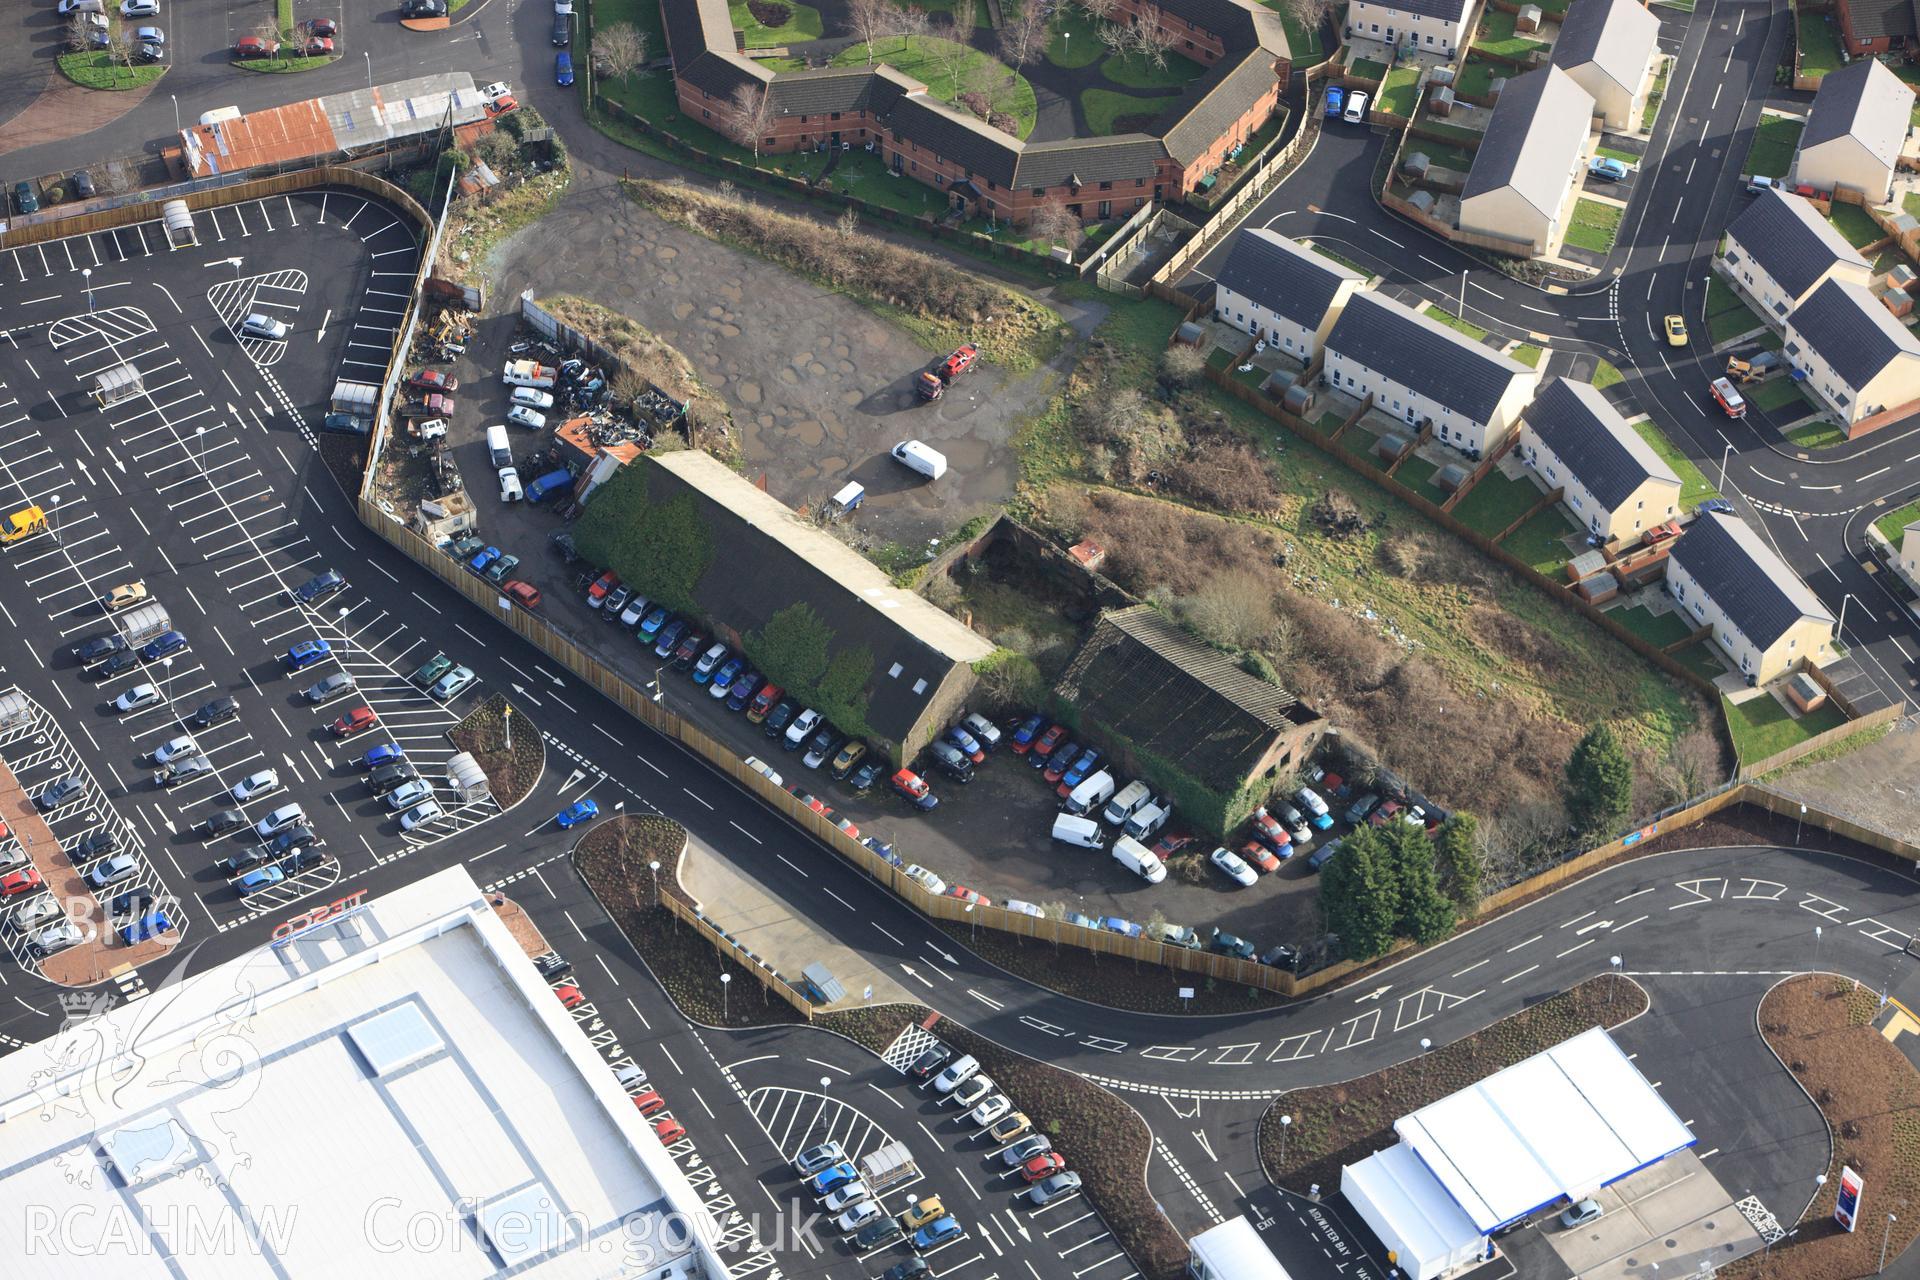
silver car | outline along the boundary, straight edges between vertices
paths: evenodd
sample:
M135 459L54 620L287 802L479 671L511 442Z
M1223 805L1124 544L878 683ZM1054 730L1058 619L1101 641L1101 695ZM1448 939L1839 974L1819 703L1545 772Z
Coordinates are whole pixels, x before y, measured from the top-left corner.
M321 705L355 690L357 686L354 676L346 672L336 672L330 674L303 690L302 697L312 705Z

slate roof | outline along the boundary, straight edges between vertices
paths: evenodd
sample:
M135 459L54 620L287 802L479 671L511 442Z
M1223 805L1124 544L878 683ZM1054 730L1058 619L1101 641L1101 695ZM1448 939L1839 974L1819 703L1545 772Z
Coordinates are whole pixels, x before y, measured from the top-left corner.
M1226 654L1194 639L1157 608L1144 604L1102 614L1093 632L1063 674L1057 692L1078 709L1082 728L1106 728L1136 749L1170 761L1216 789L1233 790L1244 780L1278 733L1322 719L1287 690L1246 673Z
M1731 240L1794 298L1801 297L1835 262L1870 269L1870 265L1806 200L1775 188L1757 196L1727 230Z
M1672 484L1677 491L1681 483L1677 475L1592 385L1555 377L1541 390L1523 416L1531 431L1564 463L1583 486L1610 512L1618 510L1649 478Z
M1637 0L1574 0L1561 24L1552 49L1551 64L1567 70L1589 64L1630 93L1639 88L1654 54L1660 25L1659 19Z
M1350 299L1330 332L1326 346L1479 422L1487 422L1514 378L1532 375L1535 371L1472 340L1452 328L1430 320L1398 302L1377 293L1360 291Z
M1915 37L1917 31L1912 0L1847 0L1845 6L1850 27L1856 37L1863 40L1877 38L1901 39Z
M1528 203L1548 217L1557 212L1577 156L1587 138L1595 100L1559 67L1549 66L1508 80L1494 109L1461 195L1463 201L1507 187L1515 189Z
M1095 139L1072 139L1024 145L1016 162L1014 187L1050 187L1073 183L1096 186L1101 182L1119 182L1154 178L1158 160L1166 153L1162 140L1147 134L1127 134Z
M1832 624L1834 617L1786 563L1743 521L1731 514L1710 512L1697 517L1672 547L1669 558L1693 578L1738 630L1763 651L1802 619L1810 617Z
M895 106L886 123L900 135L975 174L1008 187L1016 186L1015 170L1023 145L1019 140L966 113L957 111L919 93L903 97Z
M905 739L928 703L955 668L976 662L992 653L992 644L913 592L899 589L876 567L707 454L690 450L663 455L647 455L622 470L620 482L633 472L652 500L660 503L690 492L710 541L711 557L693 592L699 611L743 636L762 627L775 613L799 601L810 606L832 633L832 655L864 646L873 658L867 721L876 734L896 743Z
M1358 273L1275 232L1262 228L1242 229L1215 278L1218 284L1311 331L1319 327L1343 282L1364 280Z
M1799 143L1801 151L1844 137L1851 137L1889 170L1895 166L1908 129L1914 94L1896 75L1875 58L1862 58L1823 77Z
M761 87L774 78L762 68L737 54L704 52L683 64L676 64L676 75L720 103L729 103L740 85Z
M1920 357L1920 343L1866 287L1846 281L1828 280L1788 316L1789 355L1797 342L1819 355L1845 384L1857 394L1899 356L1906 355Z
M782 116L809 116L861 110L872 110L883 114L894 105L905 90L900 83L917 88L916 83L894 72L891 80L882 77L881 72L892 68L858 66L854 67L810 69L776 75L768 87L775 112Z
M1183 166L1193 163L1247 110L1248 105L1277 85L1273 54L1255 47L1237 57L1231 52L1202 76L1190 83L1177 101L1162 116L1174 122L1163 133L1167 153Z

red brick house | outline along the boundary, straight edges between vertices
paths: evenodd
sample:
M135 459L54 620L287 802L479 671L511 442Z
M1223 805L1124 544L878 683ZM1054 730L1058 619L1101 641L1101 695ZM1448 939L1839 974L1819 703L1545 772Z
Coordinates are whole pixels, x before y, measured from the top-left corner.
M1855 57L1884 52L1913 43L1917 34L1915 0L1837 0L1834 11L1846 52Z
M1146 13L1175 41L1175 50L1208 68L1155 122L1159 131L1026 143L926 94L926 86L887 65L774 72L740 53L725 0L661 0L680 109L690 118L720 129L742 84L767 94L773 115L760 150L780 153L831 145L870 145L893 170L941 191L950 206L998 220L1024 223L1042 205L1061 205L1085 220L1129 215L1151 199L1173 199L1195 190L1271 116L1291 69L1287 39L1277 14L1254 0L1121 0L1124 16Z

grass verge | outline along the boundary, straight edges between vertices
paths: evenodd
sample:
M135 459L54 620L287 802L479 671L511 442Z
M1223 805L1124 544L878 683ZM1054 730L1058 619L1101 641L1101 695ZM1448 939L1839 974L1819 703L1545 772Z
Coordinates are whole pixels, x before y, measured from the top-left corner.
M1604 390L1624 382L1624 375L1615 365L1604 359L1598 359L1591 384L1598 390Z
M1743 766L1757 762L1844 723L1847 717L1830 703L1814 711L1794 717L1780 700L1770 694L1762 694L1736 704L1722 696L1722 707L1738 758Z
M57 60L58 69L70 80L86 89L113 91L136 89L152 83L162 77L168 69L165 63L128 68L116 60L107 50L62 53Z
M1721 496L1716 487L1709 482L1699 468L1671 439L1653 419L1642 419L1631 424L1634 430L1673 470L1680 478L1682 486L1679 502L1683 510L1690 510L1701 500Z
M1624 213L1623 208L1582 198L1577 200L1566 236L1567 243L1589 251L1603 254L1610 251L1614 244Z
M518 714L519 733L508 746L509 722L516 711L503 693L489 697L447 732L450 740L458 749L471 753L487 777L492 796L502 809L512 808L529 794L541 775L545 754L543 741L534 722Z
M1617 1026L1647 1009L1646 992L1630 979L1606 973L1427 1054L1352 1081L1289 1092L1275 1099L1261 1117L1256 1142L1267 1177L1290 1190L1305 1193L1314 1182L1325 1188L1339 1187L1342 1167L1360 1160L1395 1142L1392 1125L1396 1119L1567 1040L1595 1025ZM1281 1115L1291 1116L1291 1124L1281 1125Z
M1672 64L1672 59L1665 59L1662 64L1654 82L1648 93L1643 111L1642 122L1642 129L1651 133L1663 101ZM1691 3L1687 7L1691 12Z
M1757 124L1746 162L1746 172L1751 175L1784 178L1789 170L1804 127L1802 119L1764 113Z
M1840 427L1826 420L1817 420L1800 424L1784 432L1784 437L1799 448L1811 451L1817 451L1845 444L1848 438Z
M1429 306L1425 313L1427 318L1454 329L1476 341L1482 340L1488 336L1488 331L1473 323L1438 306Z
M839 291L901 325L931 351L947 351L965 342L977 342L984 358L1022 375L1050 359L1062 341L1062 318L1046 305L924 254L858 232L844 242L813 220L676 184L639 179L626 185L630 196L668 220L737 247L749 249L816 282Z
M1875 520L1874 527L1897 548L1900 546L1904 530L1906 526L1920 520L1920 500L1916 500Z

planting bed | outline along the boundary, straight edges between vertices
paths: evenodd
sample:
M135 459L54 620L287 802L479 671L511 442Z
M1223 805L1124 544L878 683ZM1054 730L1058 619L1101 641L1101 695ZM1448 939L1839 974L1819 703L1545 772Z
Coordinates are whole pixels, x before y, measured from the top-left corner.
M447 732L454 746L473 755L487 777L493 798L504 810L521 802L537 783L544 765L544 744L534 723L521 714L519 718L519 734L508 747L506 721L513 708L504 694L494 694Z

